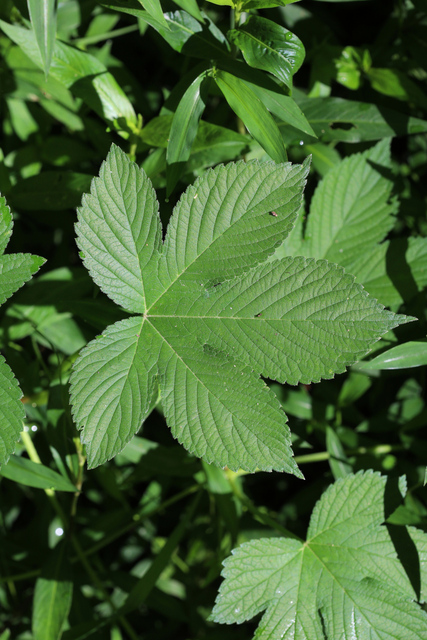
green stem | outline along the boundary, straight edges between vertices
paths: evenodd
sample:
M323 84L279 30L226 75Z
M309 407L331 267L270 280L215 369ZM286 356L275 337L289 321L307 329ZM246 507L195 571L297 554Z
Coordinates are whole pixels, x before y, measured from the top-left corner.
M345 450L344 453L348 456L371 454L376 455L385 455L393 451L401 451L406 448L402 445L389 445L384 444L371 447L361 447L354 449ZM328 451L319 452L300 456L295 456L294 460L298 464L310 463L328 460L331 457Z
M132 25L118 29L105 33L81 38L74 40L73 44L79 47L84 47L91 44L95 44L102 41L107 40L127 34L133 32L138 31L139 27L136 23L136 25Z

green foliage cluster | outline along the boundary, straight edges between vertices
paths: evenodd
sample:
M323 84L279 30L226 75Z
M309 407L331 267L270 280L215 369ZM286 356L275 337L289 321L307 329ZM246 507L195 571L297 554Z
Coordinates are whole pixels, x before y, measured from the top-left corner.
M427 3L423 0L206 0L66 0L5 0L0 7L1 140L0 145L0 369L0 640L169 639L338 640L345 637L423 640L427 637L427 577L426 424L427 150Z

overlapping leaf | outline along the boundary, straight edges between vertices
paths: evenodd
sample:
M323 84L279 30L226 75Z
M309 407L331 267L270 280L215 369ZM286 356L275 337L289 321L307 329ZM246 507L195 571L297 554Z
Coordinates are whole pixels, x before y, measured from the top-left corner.
M369 471L339 480L326 491L314 508L306 540L267 538L244 543L224 563L224 579L211 617L217 622L231 624L249 620L260 612L265 611L255 636L257 640L323 640L327 638L369 638L421 640L427 635L427 614L415 603L426 599L426 565L427 535L411 527L404 531L407 537L392 536L389 529L384 526L386 478ZM402 553L402 543L411 546L417 556L419 583L416 594L395 549Z
M11 236L13 225L10 209L6 204L5 198L0 196L0 305L6 300L38 271L40 267L44 262L43 258L27 254L12 254L2 255ZM19 434L22 430L25 413L21 401L22 393L12 372L2 356L0 356L0 421L1 425L0 436L0 465L5 463L14 451Z
M292 457L289 430L280 403L258 375L294 384L329 378L362 356L385 331L410 319L383 310L342 268L331 263L301 257L266 262L293 225L301 200L308 165L241 162L210 170L186 191L176 206L163 245L157 205L149 178L114 145L79 212L78 241L87 268L103 291L129 312L141 314L113 325L80 353L70 382L74 416L87 448L89 464L93 467L117 454L136 432L152 406L150 401L158 383L166 419L175 437L192 452L210 462L236 469L284 470L300 475Z
M325 258L341 265L355 276L368 292L387 306L395 305L412 298L416 293L427 285L427 242L425 238L394 239L382 242L395 223L397 203L391 196L393 185L389 141L384 140L362 154L354 154L334 166L320 183L314 194L304 232L303 226L304 210L300 211L296 225L278 252L277 256L303 255L315 258Z

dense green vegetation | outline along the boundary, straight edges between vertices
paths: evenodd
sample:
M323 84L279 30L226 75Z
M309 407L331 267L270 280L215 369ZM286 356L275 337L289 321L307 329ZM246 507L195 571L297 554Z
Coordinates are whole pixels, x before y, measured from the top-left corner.
M0 640L125 639L244 640L371 638L422 640L427 637L427 536L425 406L427 243L427 0L266 0L218 1L160 0L5 0L0 7L0 85L1 89L0 202Z

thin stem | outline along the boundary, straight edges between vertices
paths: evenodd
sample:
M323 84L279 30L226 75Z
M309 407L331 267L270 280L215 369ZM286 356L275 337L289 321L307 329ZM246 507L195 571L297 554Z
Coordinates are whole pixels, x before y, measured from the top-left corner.
M55 511L59 517L65 530L68 530L69 524L68 519L56 497L55 490L48 488L49 489L44 489L45 493L48 497ZM21 435L21 439L28 454L30 459L37 464L42 464L41 460L30 436L28 431L22 431L20 435Z
M84 47L91 44L95 44L102 41L107 40L127 34L133 32L137 31L139 28L138 24L132 25L118 29L105 33L81 38L74 40L73 44L79 47Z
M394 451L400 451L405 449L405 446L401 445L391 445L383 444L370 447L361 447L354 449L345 450L344 453L348 456L371 454L376 455L384 455ZM328 460L331 456L329 452L325 451L299 456L295 456L294 460L298 464L317 462Z

